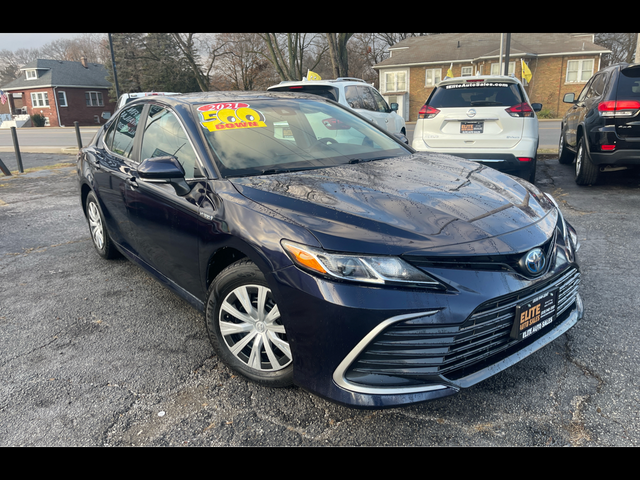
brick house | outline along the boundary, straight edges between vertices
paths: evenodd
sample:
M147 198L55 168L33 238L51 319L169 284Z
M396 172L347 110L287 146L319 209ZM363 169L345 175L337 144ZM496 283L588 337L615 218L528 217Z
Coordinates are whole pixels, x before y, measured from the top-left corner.
M82 126L90 126L104 123L115 110L115 103L109 100L109 89L111 85L107 80L107 71L103 65L94 63L65 61L38 59L21 68L21 76L0 88L7 96L8 102L0 107L0 114L10 114L26 113L30 115L40 113L46 117L46 126L73 126L76 121Z
M415 121L419 111L436 84L444 78L450 67L454 77L493 74L499 74L500 63L501 33L448 33L408 38L390 47L390 57L374 66L379 75L380 91L389 103L394 102L400 105L399 113L408 121ZM522 80L521 58L525 61L532 74L531 82L523 81L531 103L543 103L543 111L547 111L554 117L562 117L569 107L562 100L565 93L573 92L578 94L592 75L600 69L601 57L611 51L594 43L594 34L548 33L512 33L509 51L509 73Z

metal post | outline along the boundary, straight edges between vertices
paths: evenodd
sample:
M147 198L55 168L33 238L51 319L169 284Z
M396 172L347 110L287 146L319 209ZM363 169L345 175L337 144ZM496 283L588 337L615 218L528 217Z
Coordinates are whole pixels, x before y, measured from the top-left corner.
M117 75L115 58L113 48L113 43L111 33L108 33L109 44L113 69L114 77L114 84L116 96L116 101L118 100L120 96Z
M11 172L9 170L5 165L1 159L0 160L0 171L2 171L3 172L5 176L12 176Z
M11 130L14 146L15 151L16 159L20 173L24 173L19 147L16 130L16 127L11 127Z
M75 130L77 139L78 148L79 150L83 148L82 143L82 141L79 128L79 123L78 121L74 121Z

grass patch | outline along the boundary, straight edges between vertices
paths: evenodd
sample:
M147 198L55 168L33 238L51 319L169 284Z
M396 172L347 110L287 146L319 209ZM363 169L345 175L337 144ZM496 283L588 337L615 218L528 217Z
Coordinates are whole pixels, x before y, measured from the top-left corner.
M75 167L77 163L67 162L58 163L53 165L48 165L37 167L32 167L24 169L24 172L22 173L17 170L11 171L12 175L19 175L28 173L33 172L45 170L52 170L60 168L71 167Z

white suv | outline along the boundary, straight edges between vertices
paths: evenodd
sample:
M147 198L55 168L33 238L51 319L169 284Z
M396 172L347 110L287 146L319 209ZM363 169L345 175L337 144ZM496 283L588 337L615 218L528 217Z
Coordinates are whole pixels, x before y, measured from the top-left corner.
M517 78L508 76L476 76L468 77L447 78L437 85L418 114L412 146L415 150L450 154L478 162L509 174L516 175L534 183L535 179L537 150L539 141L537 112L542 108L542 104L531 104L521 83Z
M342 77L335 80L318 80L284 81L277 85L271 86L266 90L284 92L298 92L319 95L349 107L375 124L391 133L406 136L405 120L397 113L398 105L394 103L390 107L380 93L372 86L368 84L363 80L349 77Z

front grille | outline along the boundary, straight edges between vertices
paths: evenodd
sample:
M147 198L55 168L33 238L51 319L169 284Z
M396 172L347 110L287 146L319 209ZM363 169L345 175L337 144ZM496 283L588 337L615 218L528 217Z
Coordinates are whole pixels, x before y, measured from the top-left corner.
M569 307L575 303L581 274L574 268L562 275L542 284L494 299L479 306L462 325L441 325L425 324L429 317L395 323L378 335L360 354L348 369L345 376L348 381L374 386L379 385L412 385L433 381L442 376L451 380L461 378L492 364L511 353L511 347L518 349L524 347L549 330L544 329L524 340L515 340L510 337L510 332L515 319L516 306L523 303L544 292L558 289L557 317L552 324L552 328L565 321L569 314Z

